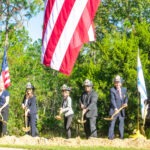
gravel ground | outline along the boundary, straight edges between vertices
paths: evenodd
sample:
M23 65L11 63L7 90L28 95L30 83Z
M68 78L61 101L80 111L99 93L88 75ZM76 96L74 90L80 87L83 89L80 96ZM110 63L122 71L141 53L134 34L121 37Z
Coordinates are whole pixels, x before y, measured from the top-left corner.
M2 138L0 138L0 144L3 145L9 144L12 145L32 145L57 146L71 146L75 147L84 146L110 146L114 147L131 148L139 148L137 149L144 148L150 150L150 140L142 137L140 138L127 138L123 140L119 139L109 140L106 138L92 138L87 140L85 139L81 139L80 137L69 139L65 139L60 137L56 137L48 139L41 137L32 137L28 135L26 135L24 136L19 137L13 136L6 136ZM8 148L8 150L15 150L12 148ZM0 148L0 150L6 150L4 149L6 148ZM18 150L22 150L20 149L15 149Z

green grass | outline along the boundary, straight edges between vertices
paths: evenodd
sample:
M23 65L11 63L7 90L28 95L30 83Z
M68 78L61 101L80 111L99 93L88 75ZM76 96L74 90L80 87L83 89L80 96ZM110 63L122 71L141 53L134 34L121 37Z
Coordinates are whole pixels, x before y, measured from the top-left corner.
M118 147L120 148L114 147L103 147L99 146L91 147L87 146L87 147L85 146L79 147L63 146L39 146L41 145L37 146L25 145L24 146L20 145L0 145L0 147L11 148L16 148L20 149L19 148L31 150L148 150L148 149L128 148L122 148Z

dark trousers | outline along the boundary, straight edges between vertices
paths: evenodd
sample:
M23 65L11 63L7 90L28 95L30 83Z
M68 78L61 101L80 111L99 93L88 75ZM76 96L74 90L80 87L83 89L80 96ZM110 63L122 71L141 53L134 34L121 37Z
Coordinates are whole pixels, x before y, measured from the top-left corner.
M116 120L119 119L119 128L120 138L123 139L124 135L124 116L123 118L121 114L120 114L114 118L110 123L108 134L108 138L111 139L115 138L114 137L114 131Z
M64 117L64 126L66 133L67 138L71 138L71 126L73 115L68 115L70 116Z
M89 118L85 117L84 119L87 121L84 123L84 129L86 136L87 139L91 137L97 137L96 121L96 117Z
M39 134L37 126L37 122L38 118L36 114L36 124L35 122L36 126L36 131L35 136L38 136ZM30 116L28 116L27 119L27 127L29 127L31 123L31 121L30 121L32 117ZM31 129L29 132L25 132L27 133L25 134L32 135L31 133ZM25 123L25 118L24 121ZM25 125L26 127L26 122Z
M0 121L0 135L3 136L7 134L7 124ZM8 120L9 107L5 107L2 111L1 113L4 121L7 122Z
M29 120L28 119L29 123L30 128L31 126L31 130L30 133L31 131L31 136L34 137L35 137L37 132L36 125L36 121L37 119L36 114L30 114L28 118Z

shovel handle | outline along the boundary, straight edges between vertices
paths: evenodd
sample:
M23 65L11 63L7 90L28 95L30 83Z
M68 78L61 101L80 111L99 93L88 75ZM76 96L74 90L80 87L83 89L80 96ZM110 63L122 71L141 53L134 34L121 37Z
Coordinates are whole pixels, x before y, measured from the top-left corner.
M104 120L106 120L110 121L114 119L115 115L117 115L120 111L126 107L128 106L124 105L123 106L119 108L117 112L114 112L112 116L110 118L108 117L109 118L104 118Z

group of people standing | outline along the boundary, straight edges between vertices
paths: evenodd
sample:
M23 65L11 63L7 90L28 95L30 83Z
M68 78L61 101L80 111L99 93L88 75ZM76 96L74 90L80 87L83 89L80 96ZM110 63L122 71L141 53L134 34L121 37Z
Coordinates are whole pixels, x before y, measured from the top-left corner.
M36 102L36 98L34 94L34 87L30 84L32 83L28 83L26 87L26 93L23 100L22 107L25 111L25 115L27 118L28 125L26 125L31 127L31 130L29 131L31 136L35 137L37 132L36 127L36 117L37 113ZM9 110L9 104L10 96L9 92L5 88L3 80L0 77L0 137L4 136L8 134L7 131L7 125Z
M124 87L122 87L123 79L118 75L114 78L113 83L114 81L114 85L110 90L110 109L109 114L111 117L114 113L116 114L112 120L110 122L108 134L108 139L112 140L113 139L115 138L114 134L114 130L117 118L118 120L119 118L119 127L120 139L124 139L124 127L125 111L125 107L127 107L128 100L127 89ZM80 108L82 112L83 117L85 121L84 125L84 129L85 133L87 139L94 137L95 139L97 136L97 131L96 122L98 115L98 110L97 106L98 96L96 92L94 91L93 86L93 82L88 79L86 79L83 84L84 88L84 90L80 97L79 102ZM72 101L70 96L69 95L71 88L66 85L62 85L62 92L63 98L60 114L64 113L64 125L66 132L67 138L71 138L71 124L73 116ZM120 112L119 110L122 106L123 108Z
M79 101L79 105L82 112L83 118L85 120L84 127L85 134L87 139L91 138L92 137L96 138L97 136L97 131L96 122L98 114L98 110L97 106L98 96L96 92L94 91L93 86L93 82L88 79L86 79L83 83L84 90L80 97ZM115 112L116 114L114 118L110 123L109 129L108 132L108 138L112 140L113 139L115 138L114 133L115 124L117 119L119 119L119 126L120 138L123 139L124 137L124 128L125 108L120 111L118 110L123 106L127 107L128 99L127 93L127 89L124 87L122 87L123 79L118 75L114 78L113 83L114 81L114 85L110 90L110 108L109 115L112 116ZM34 94L34 87L31 83L27 83L25 93L22 104L22 107L25 112L25 118L27 118L27 123L26 125L30 127L30 129L27 133L34 137L38 135L37 127L36 126L37 118L37 114L36 97ZM65 84L61 87L62 97L62 103L60 109L60 114L64 114L64 128L66 132L66 136L67 138L71 138L71 124L73 119L74 113L72 106L72 100L70 96L70 94L71 88ZM2 115L3 119L3 120L7 122L8 118L9 96L9 92L5 89L2 81L0 81L0 114ZM6 135L7 133L7 125L1 121L0 122L0 130L1 135Z

